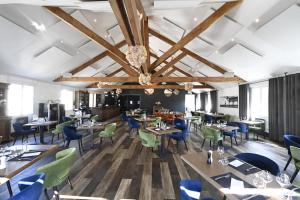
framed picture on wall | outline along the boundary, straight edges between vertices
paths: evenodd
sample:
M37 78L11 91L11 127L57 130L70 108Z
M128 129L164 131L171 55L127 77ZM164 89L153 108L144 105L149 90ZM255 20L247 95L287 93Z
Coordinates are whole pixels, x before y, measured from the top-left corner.
M234 108L238 108L238 96L224 96L220 98L220 107Z

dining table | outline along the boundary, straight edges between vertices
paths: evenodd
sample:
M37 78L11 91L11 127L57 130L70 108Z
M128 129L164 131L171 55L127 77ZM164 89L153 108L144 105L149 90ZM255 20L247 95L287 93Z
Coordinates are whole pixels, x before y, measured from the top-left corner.
M23 126L28 127L38 127L40 135L40 142L41 144L45 144L44 137L45 130L44 127L47 127L49 131L51 125L54 125L58 123L57 121L35 121L28 123L23 125Z
M82 124L77 127L77 130L81 130L85 131L90 134L91 142L90 140L91 144L91 147L93 150L94 146L94 141L95 135L94 137L95 130L103 130L108 123L105 122L101 123L103 122L99 123L101 122L97 123L89 122L88 123Z
M161 139L161 143L160 150L161 156L164 156L166 152L165 145L165 139L167 135L178 132L181 132L181 130L175 127L168 127L168 126L164 128L156 127L148 127L145 129L160 137Z
M145 119L145 117L134 117L135 120L143 124L143 125L146 130L147 124L147 123L155 121L157 119L154 117L148 117L148 115Z
M229 164L223 165L217 160L222 158L221 157L213 153L213 161L211 164L207 164L208 152L204 150L202 152L198 152L188 153L181 156L181 159L198 173L203 180L208 184L210 193L214 194L214 198L220 199L239 200L258 200L262 199L275 200L283 199L282 197L288 193L294 196L298 197L294 199L300 199L300 188L295 186L291 186L287 188L282 188L276 180L276 176L270 175L272 179L266 186L265 188L258 188L254 186L254 179L256 174L262 172L260 169L254 167L249 164L239 160L229 155L228 159ZM252 169L250 168L257 169L250 173L246 173L248 169ZM239 162L242 164L237 165Z
M249 126L260 126L264 124L265 123L264 121L254 120L238 120L234 122L239 123L247 124ZM246 139L249 139L249 135L247 132L246 137Z
M58 145L17 145L9 147L6 149L1 149L5 152L1 152L0 155L8 157L8 159L6 162L6 168L4 169L0 169L0 185L4 184L6 183L10 196L14 195L13 194L10 181L13 177L31 166L42 159L57 152L60 149Z

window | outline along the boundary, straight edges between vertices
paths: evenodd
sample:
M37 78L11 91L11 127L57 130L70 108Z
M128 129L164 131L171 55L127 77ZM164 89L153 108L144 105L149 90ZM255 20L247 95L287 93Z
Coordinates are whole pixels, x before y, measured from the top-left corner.
M268 116L268 86L264 85L265 86L253 87L251 88L251 92L250 111L250 115L251 119L260 118L267 118Z
M200 101L200 94L197 94L196 97L196 110L200 110L201 106Z
M33 104L34 90L33 86L22 85L18 84L11 84L9 85L8 94L8 115L11 116L22 116L26 115L33 114Z
M65 110L72 110L73 108L73 92L68 90L61 90L61 95L60 99L61 103L65 105Z
M89 94L89 107L96 107L97 106L96 103L96 94L90 93Z
M186 111L195 111L195 95L193 94L186 94L185 97L185 103Z

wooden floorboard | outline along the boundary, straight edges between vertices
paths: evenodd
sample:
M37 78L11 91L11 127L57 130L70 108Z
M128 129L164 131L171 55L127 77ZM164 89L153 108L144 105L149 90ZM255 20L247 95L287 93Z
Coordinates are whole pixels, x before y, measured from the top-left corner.
M201 180L199 176L194 170L181 160L180 155L190 152L200 152L203 139L202 140L201 134L192 128L188 142L188 152L185 148L184 144L179 143L179 151L173 141L168 148L170 152L163 158L159 157L159 148L153 151L149 148L145 148L141 151L141 143L135 133L129 137L127 124L118 126L113 144L108 140L104 140L100 147L99 140L95 133L95 149L90 149L90 136L86 133L83 140L85 151L81 157L77 152L77 159L73 167L70 177L74 187L72 191L67 183L63 183L60 187L60 193L66 195L102 197L108 199L141 199L146 200L175 199L179 199L179 181L185 179L197 179L203 182L204 193L210 196L209 188L204 180ZM241 142L239 136L238 141L238 146L234 145L230 149L230 141L228 137L224 143L226 151L226 155L233 155L244 152L252 152L264 155L272 159L279 164L282 170L288 158L286 149L265 139L253 140L252 133L249 141L244 140ZM15 193L18 193L17 182L22 178L34 174L37 167L49 162L54 158L50 156L24 171L12 179L12 186ZM0 188L0 199L8 199L7 187L2 185ZM291 175L295 169L292 162L287 171ZM54 143L63 146L63 141L54 139ZM46 141L51 141L51 135L46 135ZM77 143L72 141L71 146L77 148ZM204 149L209 149L209 142L206 142ZM299 174L295 181L300 181ZM29 141L33 141L31 137Z

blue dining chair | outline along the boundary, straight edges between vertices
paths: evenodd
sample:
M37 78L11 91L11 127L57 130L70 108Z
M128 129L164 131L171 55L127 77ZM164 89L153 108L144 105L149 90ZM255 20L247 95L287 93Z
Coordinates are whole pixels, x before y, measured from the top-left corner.
M295 136L288 133L287 132L284 136L284 142L286 147L288 151L289 158L284 169L285 170L286 170L292 159L290 148L290 146L292 146L300 148L300 137Z
M174 121L174 125L179 128L182 127L186 126L186 124L185 120L179 118L175 118Z
M24 140L24 136L25 138L26 136L27 140L29 135L33 134L33 135L36 143L36 138L35 134L36 130L34 129L30 129L32 128L28 129L24 128L22 123L14 123L13 126L14 130L15 140L14 139L13 145L14 145L16 141L18 136L22 136L22 144Z
M180 199L183 200L196 200L200 199L200 196L202 189L202 185L200 181L196 180L191 180L187 179L185 180L181 180L180 183ZM213 199L209 197L204 197L206 198L201 198L203 200L213 200Z
M140 124L133 118L132 117L128 117L127 121L128 119L128 125L130 129L129 134L130 135L133 130L136 129L137 133L140 128Z
M245 137L248 138L249 130L249 125L244 123L238 123L239 128L238 132L241 134L241 142L243 139L243 134L245 134Z
M44 185L45 175L44 173L40 173L35 175L19 180L18 185L20 192L12 197L7 200L28 200L26 199L35 200L39 200L41 195L43 191Z
M82 139L82 135L78 133L76 127L72 126L64 126L63 131L63 132L65 136L65 140L67 141L66 146L67 147L69 147L69 145L72 140L77 140L78 142L79 152L82 156L83 150Z
M188 137L189 133L188 129L186 125L180 125L176 126L178 128L182 131L180 132L176 132L168 135L169 138L167 147L168 147L171 139L176 141L177 149L178 151L179 146L179 142L182 141L184 142L187 152L188 150L188 146L187 148L186 140Z
M210 124L214 122L214 118L212 116L208 115L204 115L204 122Z
M264 170L268 171L275 176L278 176L276 175L280 174L280 169L277 163L272 160L269 158L258 154L252 153L243 153L235 155L235 157L256 167L262 170Z
M224 141L226 136L230 137L231 141L231 148L233 145L232 146L233 142L233 137L237 146L238 145L237 140L237 130L234 130L230 132L223 132L223 139ZM234 122L228 122L227 125L230 126L239 127L239 124L238 124Z
M122 112L120 116L122 121L125 122L126 122L128 117L127 118L126 113L123 112L123 114Z

